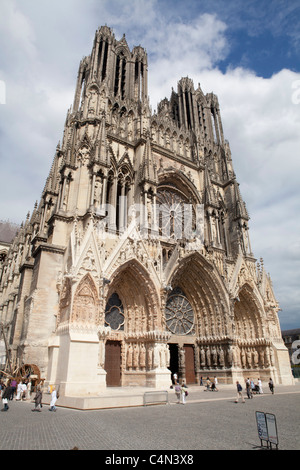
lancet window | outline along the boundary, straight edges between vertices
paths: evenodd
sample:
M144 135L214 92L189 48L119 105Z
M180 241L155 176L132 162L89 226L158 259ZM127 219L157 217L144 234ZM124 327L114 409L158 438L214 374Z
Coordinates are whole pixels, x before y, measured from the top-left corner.
M141 100L142 98L143 85L144 69L144 65L142 61L140 61L137 59L135 63L135 98Z
M116 64L115 80L114 89L114 94L115 96L120 95L122 100L123 99L125 98L125 93L126 71L126 59L122 51L117 55Z
M107 65L108 49L108 42L101 39L100 42L99 46L98 65L98 73L102 81L106 76Z

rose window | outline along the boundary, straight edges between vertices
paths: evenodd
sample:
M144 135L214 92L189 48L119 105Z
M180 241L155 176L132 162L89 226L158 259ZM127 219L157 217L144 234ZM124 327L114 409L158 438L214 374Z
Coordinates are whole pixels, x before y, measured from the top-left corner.
M183 291L176 287L169 296L166 304L165 311L166 324L167 328L171 333L179 335L186 335L194 333L194 313L192 308L190 304Z

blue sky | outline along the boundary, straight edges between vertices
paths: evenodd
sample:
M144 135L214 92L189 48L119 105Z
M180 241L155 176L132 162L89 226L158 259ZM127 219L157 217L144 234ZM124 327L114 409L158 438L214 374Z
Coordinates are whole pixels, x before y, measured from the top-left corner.
M225 136L230 144L235 171L250 215L250 234L253 251L257 259L263 257L265 266L271 275L276 296L281 306L280 321L283 329L300 327L300 220L299 215L300 132L300 0L234 0L188 0L184 1L148 0L23 0L0 0L0 137L1 141L0 154L1 182L0 191L0 219L20 223L33 208L34 202L40 198L51 164L57 143L61 140L66 113L72 103L79 63L82 57L90 54L96 29L105 23L112 28L118 40L125 33L130 49L140 43L148 52L149 97L153 112L161 98L170 97L171 90L183 76L189 76L197 87L199 82L204 93L213 92L218 95Z

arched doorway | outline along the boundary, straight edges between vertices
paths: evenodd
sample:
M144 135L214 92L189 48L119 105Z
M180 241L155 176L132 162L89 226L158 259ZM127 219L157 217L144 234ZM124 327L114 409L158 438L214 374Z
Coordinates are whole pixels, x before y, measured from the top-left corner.
M119 267L111 276L111 280L108 292L105 313L105 325L111 327L111 333L107 338L105 350L105 368L107 375L107 386L114 386L138 385L145 386L147 381L147 376L153 369L157 356L154 350L155 335L150 333L158 330L158 324L161 320L157 312L160 312L158 296L154 285L146 269L135 259L131 259ZM161 348L158 352L158 357L164 357L164 352ZM120 371L120 377L118 377L117 371Z
M229 299L225 286L214 268L200 253L196 252L181 259L167 281L169 285L175 286L166 301L165 314L166 328L173 334L169 343L177 343L179 348L179 375L189 383L199 383L200 375L218 375L219 377L229 375L230 364L226 362L228 347L232 330L232 321L229 314L230 310Z

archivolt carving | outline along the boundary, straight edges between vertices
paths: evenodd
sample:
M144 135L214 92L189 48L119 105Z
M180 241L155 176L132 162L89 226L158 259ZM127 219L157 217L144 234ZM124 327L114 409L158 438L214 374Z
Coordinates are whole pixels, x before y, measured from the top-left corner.
M94 283L90 275L88 273L81 281L78 286L75 294L73 307L71 321L76 322L91 324L98 323L97 307L98 303L98 294Z
M234 310L235 330L237 339L243 340L244 338L248 341L264 337L264 327L258 304L257 304L255 295L253 291L250 286L246 284L239 292L239 297L235 303Z
M226 291L222 283L218 278L212 266L197 253L193 254L181 259L177 269L169 279L168 284L180 287L185 293L192 306L196 316L196 334L202 337L219 337L231 335L232 329L229 306Z
M160 310L159 299L153 283L148 274L140 263L135 260L131 260L124 265L111 276L111 281L108 299L114 291L118 294L122 300L124 309L125 323L124 328L126 333L133 334L149 331L157 328L158 320L158 313Z

